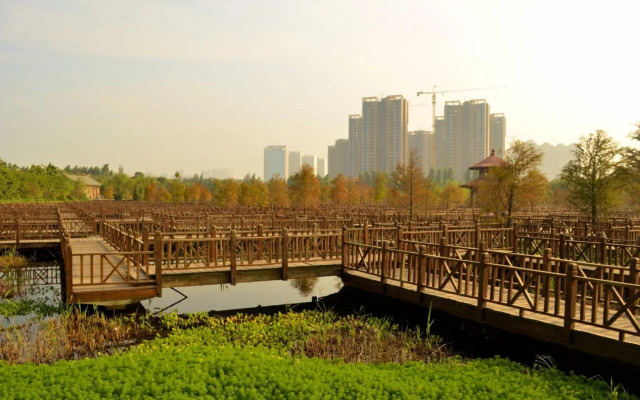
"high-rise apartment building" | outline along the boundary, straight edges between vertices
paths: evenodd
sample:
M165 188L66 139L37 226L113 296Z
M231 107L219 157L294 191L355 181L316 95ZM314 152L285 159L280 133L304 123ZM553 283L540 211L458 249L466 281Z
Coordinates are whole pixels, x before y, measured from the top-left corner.
M363 172L362 168L363 162L363 145L362 130L363 120L361 115L357 114L349 115L348 150L348 158L347 175L356 176ZM330 169L331 167L331 161L329 161Z
M301 158L301 164L304 165L306 164L312 167L314 172L314 174L317 170L316 160L316 156L314 155L303 155Z
M505 117L503 113L495 113L490 115L490 149L495 150L495 153L498 157L503 158L506 145L505 146L506 136L506 121Z
M398 163L404 163L409 152L408 133L408 102L400 94L380 99L376 97L363 97L362 102L362 116L350 116L349 137L351 161L353 168L350 169L350 175L356 176L364 172L381 171L389 173L394 170ZM358 155L361 159L357 159Z
M437 168L444 169L452 168L454 173L454 179L463 182L469 166L474 164L488 156L490 150L489 141L489 114L489 104L484 100L470 100L461 104L459 101L446 101L444 111L444 127L436 127L436 144L438 155Z
M489 124L490 108L486 100L473 100L464 102L462 134L462 140L467 142L469 146L461 146L461 156L459 160L457 175L459 181L463 182L463 176L468 172L468 167L488 157L490 153L489 142Z
M318 157L316 160L317 169L316 170L316 174L320 177L324 177L326 174L325 162L325 158L321 157Z
M435 136L431 131L421 130L420 130L409 133L409 147L410 151L415 151L421 162L420 165L426 175L430 168L435 168L436 149L435 146Z
M337 139L334 146L328 146L328 175L331 180L341 174L345 176L349 176L349 139Z
M274 145L276 146L268 146L264 148L264 182L268 181L276 175L284 179L287 179L288 167L288 155L286 146Z
M299 151L290 151L292 152L289 152L288 164L289 162L288 173L288 177L295 175L300 169L301 165L301 155Z

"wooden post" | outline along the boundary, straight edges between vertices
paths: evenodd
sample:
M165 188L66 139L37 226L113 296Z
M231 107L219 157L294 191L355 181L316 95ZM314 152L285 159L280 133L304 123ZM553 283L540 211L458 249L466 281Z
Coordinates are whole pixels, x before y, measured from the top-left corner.
M289 254L288 249L289 241L288 230L285 228L283 228L282 237L282 280L288 280L288 264Z
M348 265L348 232L346 226L343 225L342 230L342 263L343 269L347 267Z
M634 285L638 285L638 258L632 258L630 261L630 270L629 275L630 283ZM638 300L634 300L632 305L630 305L629 309L634 316L635 316L638 303ZM633 298L637 293L637 288L633 287L629 289L629 298Z
M230 233L230 242L229 246L230 254L230 283L235 286L237 282L237 262L236 247L237 243L236 232L237 231L233 230Z
M16 219L15 227L16 233L16 244L17 246L20 242L21 236L21 221L20 219Z
M485 248L485 243L484 241L480 241L478 244L477 256L476 258L478 262L480 262L482 258L482 254L484 254Z
M549 309L551 288L550 281L550 277L545 275L544 278L543 284L544 308L544 312L547 313ZM545 248L543 255L543 270L547 272L551 272L551 262L552 248ZM556 299L557 302L560 299Z
M385 272L386 274L387 266L388 255L387 252L387 241L383 241L382 246L382 260L380 282L384 284L386 281Z
M518 224L516 223L514 223L512 227L512 238L511 236L513 253L517 253L518 251L517 235L518 231Z
M565 288L565 303L564 326L568 341L571 342L572 338L572 332L575 326L575 310L577 294L577 282L575 278L575 263L568 263L566 267Z
M313 250L312 257L314 258L318 256L318 239L319 231L318 224L314 222L312 233L313 237L312 241L313 245Z
M401 225L398 225L396 229L396 245L395 247L400 250L403 250L402 242L403 240L403 229Z
M478 269L479 279L478 286L477 316L479 320L484 320L484 311L486 307L487 299L489 298L488 293L488 286L490 269L489 262L489 253L483 252L480 257L480 261Z
M72 269L73 263L71 246L67 240L66 244L65 255L65 268L66 290L66 294L65 299L66 303L70 303L73 299L72 300L73 286L73 273Z
M142 249L144 253L143 258L143 266L146 267L147 275L148 273L149 259L149 254L148 254L150 246L149 245L149 232L147 227L144 227L142 231L143 249Z
M366 245L370 245L370 231L366 221L365 219L365 224L363 230L363 244Z
M564 234L563 233L560 237L560 242L559 246L558 257L561 259L565 259L565 255L566 239Z
M425 266L425 246L421 245L419 249L418 260L418 272L417 287L418 301L420 302L423 297L422 290L424 286L426 264Z
M476 222L475 225L475 241L474 245L477 247L479 247L479 245L482 239L481 238L481 231L480 226L478 222Z
M257 258L260 259L264 259L263 249L264 241L262 238L264 234L263 227L262 223L257 226L258 243L257 241Z
M212 262L214 266L217 266L217 247L216 242L217 236L216 227L212 225L210 229L210 236L211 240L209 243L209 252L210 266Z
M599 245L599 249L600 251L596 253L600 256L598 261L601 265L606 263L606 237L604 233L601 233L600 236Z
M439 256L442 257L448 257L447 251L446 250L447 246L447 242L445 237L441 237L440 239L439 250Z
M162 239L163 235L161 231L156 231L154 238L154 261L155 265L156 287L156 293L157 297L161 297L162 293L162 273L163 251L163 244Z

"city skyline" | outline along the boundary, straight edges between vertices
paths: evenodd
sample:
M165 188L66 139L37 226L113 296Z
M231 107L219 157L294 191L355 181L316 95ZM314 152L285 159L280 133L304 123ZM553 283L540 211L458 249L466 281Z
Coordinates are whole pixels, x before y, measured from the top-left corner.
M628 2L581 5L579 19L572 4L497 1L452 3L430 1L289 3L255 2L212 3L196 0L180 3L134 0L124 3L18 1L0 0L0 160L19 165L44 164L124 167L125 172L172 176L178 170L186 177L216 168L232 170L234 179L262 171L258 154L271 143L284 143L304 154L316 154L326 160L325 148L344 136L349 127L344 115L359 108L362 96L384 97L399 93L408 100L410 109L409 131L431 130L431 99L414 95L421 90L450 90L503 86L507 89L438 94L436 115L442 115L446 101L486 98L494 109L508 115L509 142L514 139L569 144L598 129L606 130L620 145L637 145L626 138L640 118L640 81L635 70L639 56L629 49L639 5Z

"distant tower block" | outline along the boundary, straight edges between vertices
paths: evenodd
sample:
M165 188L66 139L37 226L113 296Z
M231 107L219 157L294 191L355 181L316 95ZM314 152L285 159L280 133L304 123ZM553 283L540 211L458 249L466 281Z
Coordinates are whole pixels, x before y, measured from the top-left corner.
M264 148L264 180L267 181L277 175L286 180L288 171L288 155L286 146L272 145Z

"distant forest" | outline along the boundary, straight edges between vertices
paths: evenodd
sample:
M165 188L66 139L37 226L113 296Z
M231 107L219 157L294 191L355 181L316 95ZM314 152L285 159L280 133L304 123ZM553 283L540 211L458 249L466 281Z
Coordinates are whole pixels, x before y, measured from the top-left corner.
M223 179L205 178L201 175L186 177L176 173L172 178L148 176L138 171L132 175L125 173L121 167L116 172L106 164L102 166L66 166L62 170L53 165L21 167L0 160L0 202L87 200L85 184L68 178L64 174L87 175L100 183L100 195L102 199L175 202L192 201L207 201L221 207L250 206L314 206L321 204L357 205L362 204L400 204L403 200L403 183L401 177L379 173L369 173L356 178L340 176L331 181L326 177L315 176L311 168L302 168L300 172L287 180L277 177L265 182L254 175L248 175L241 179ZM458 183L451 181L452 171L431 171L419 182L421 202L426 207L442 205L453 206L462 204L467 198L466 190L460 188Z

